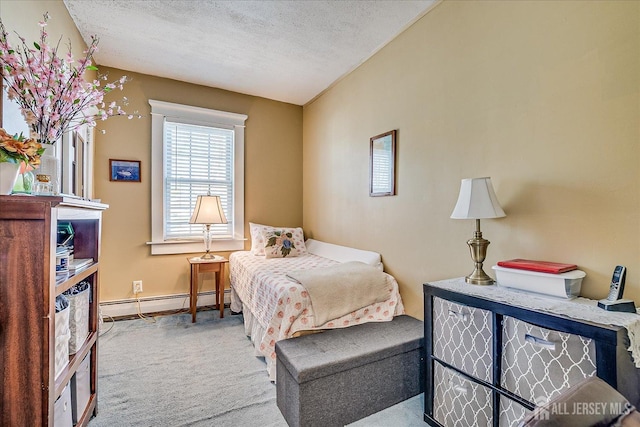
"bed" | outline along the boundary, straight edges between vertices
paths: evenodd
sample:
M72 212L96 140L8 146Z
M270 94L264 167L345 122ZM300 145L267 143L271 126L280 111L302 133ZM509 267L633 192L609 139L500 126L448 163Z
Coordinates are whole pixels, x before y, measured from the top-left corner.
M313 240L302 240L302 230L298 228L295 233L290 233L292 244L298 251L297 256L273 257L262 255L260 251L268 241L261 238L268 226L256 225L263 228L254 231L255 224L251 224L252 250L235 252L230 257L231 311L243 313L246 334L253 342L256 356L261 356L265 359L270 380L275 381L276 360L275 345L277 341L314 331L347 327L361 323L389 321L395 316L405 313L396 280L392 276L381 272L383 268L379 254ZM308 270L321 271L344 268L357 263L375 267L384 278L384 297L379 297L374 301L333 318L326 319L326 313L316 314L310 295L305 287L289 276L292 272L303 273ZM348 298L338 295L334 295L336 302Z

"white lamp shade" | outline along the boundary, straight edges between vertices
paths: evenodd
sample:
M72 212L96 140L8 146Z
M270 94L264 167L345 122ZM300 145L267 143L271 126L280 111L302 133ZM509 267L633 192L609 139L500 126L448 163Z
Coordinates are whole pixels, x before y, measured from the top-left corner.
M472 219L495 218L506 216L498 201L493 188L490 177L462 179L458 200L451 216L454 219Z
M221 205L220 198L219 196L202 195L197 197L196 205L190 219L189 223L194 224L226 224L227 220Z

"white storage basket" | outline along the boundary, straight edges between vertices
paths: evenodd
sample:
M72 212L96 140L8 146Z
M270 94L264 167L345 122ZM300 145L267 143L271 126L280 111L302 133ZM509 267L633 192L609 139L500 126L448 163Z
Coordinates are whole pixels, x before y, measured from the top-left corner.
M80 364L75 374L71 380L72 419L74 424L76 424L84 412L89 403L91 394L90 384L90 366L91 350Z
M56 299L55 328L55 356L54 360L55 372L55 377L58 377L68 363L69 359L69 341L70 337L69 322L69 314L70 312L68 299L63 295L58 295Z
M89 319L90 287L87 282L82 282L63 294L69 299L69 327L70 331L69 350L69 354L75 354L80 348L85 341L89 333Z
M70 388L67 384L61 395L54 404L54 421L53 425L56 427L73 427L72 415L71 398Z
M497 285L562 298L571 299L580 295L581 285L583 279L587 274L580 270L575 270L558 274L545 273L512 268L507 268L496 265L492 267L496 273Z

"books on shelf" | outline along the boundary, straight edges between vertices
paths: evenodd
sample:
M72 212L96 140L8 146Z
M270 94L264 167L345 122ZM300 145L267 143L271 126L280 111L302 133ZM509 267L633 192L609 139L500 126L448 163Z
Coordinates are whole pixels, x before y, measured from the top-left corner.
M75 259L68 261L68 269L61 271L56 271L56 286L60 284L69 278L69 276L81 271L92 265L95 261L91 258L85 258Z
M511 259L513 260L500 261L496 264L501 267L532 271L555 274L565 273L570 271L577 270L577 265L572 264L544 261L521 259Z
M69 262L69 270L70 272L74 272L79 271L89 266L93 263L93 259L91 258L75 258Z

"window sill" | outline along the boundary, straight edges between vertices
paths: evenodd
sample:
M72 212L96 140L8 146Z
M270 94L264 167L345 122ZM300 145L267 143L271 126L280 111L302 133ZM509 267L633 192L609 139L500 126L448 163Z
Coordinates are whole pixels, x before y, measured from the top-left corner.
M162 242L146 242L147 245L151 246L151 254L154 255L181 254L204 252L204 241L164 241ZM213 240L211 246L211 252L218 252L244 250L244 245L245 239L227 239L223 240Z

